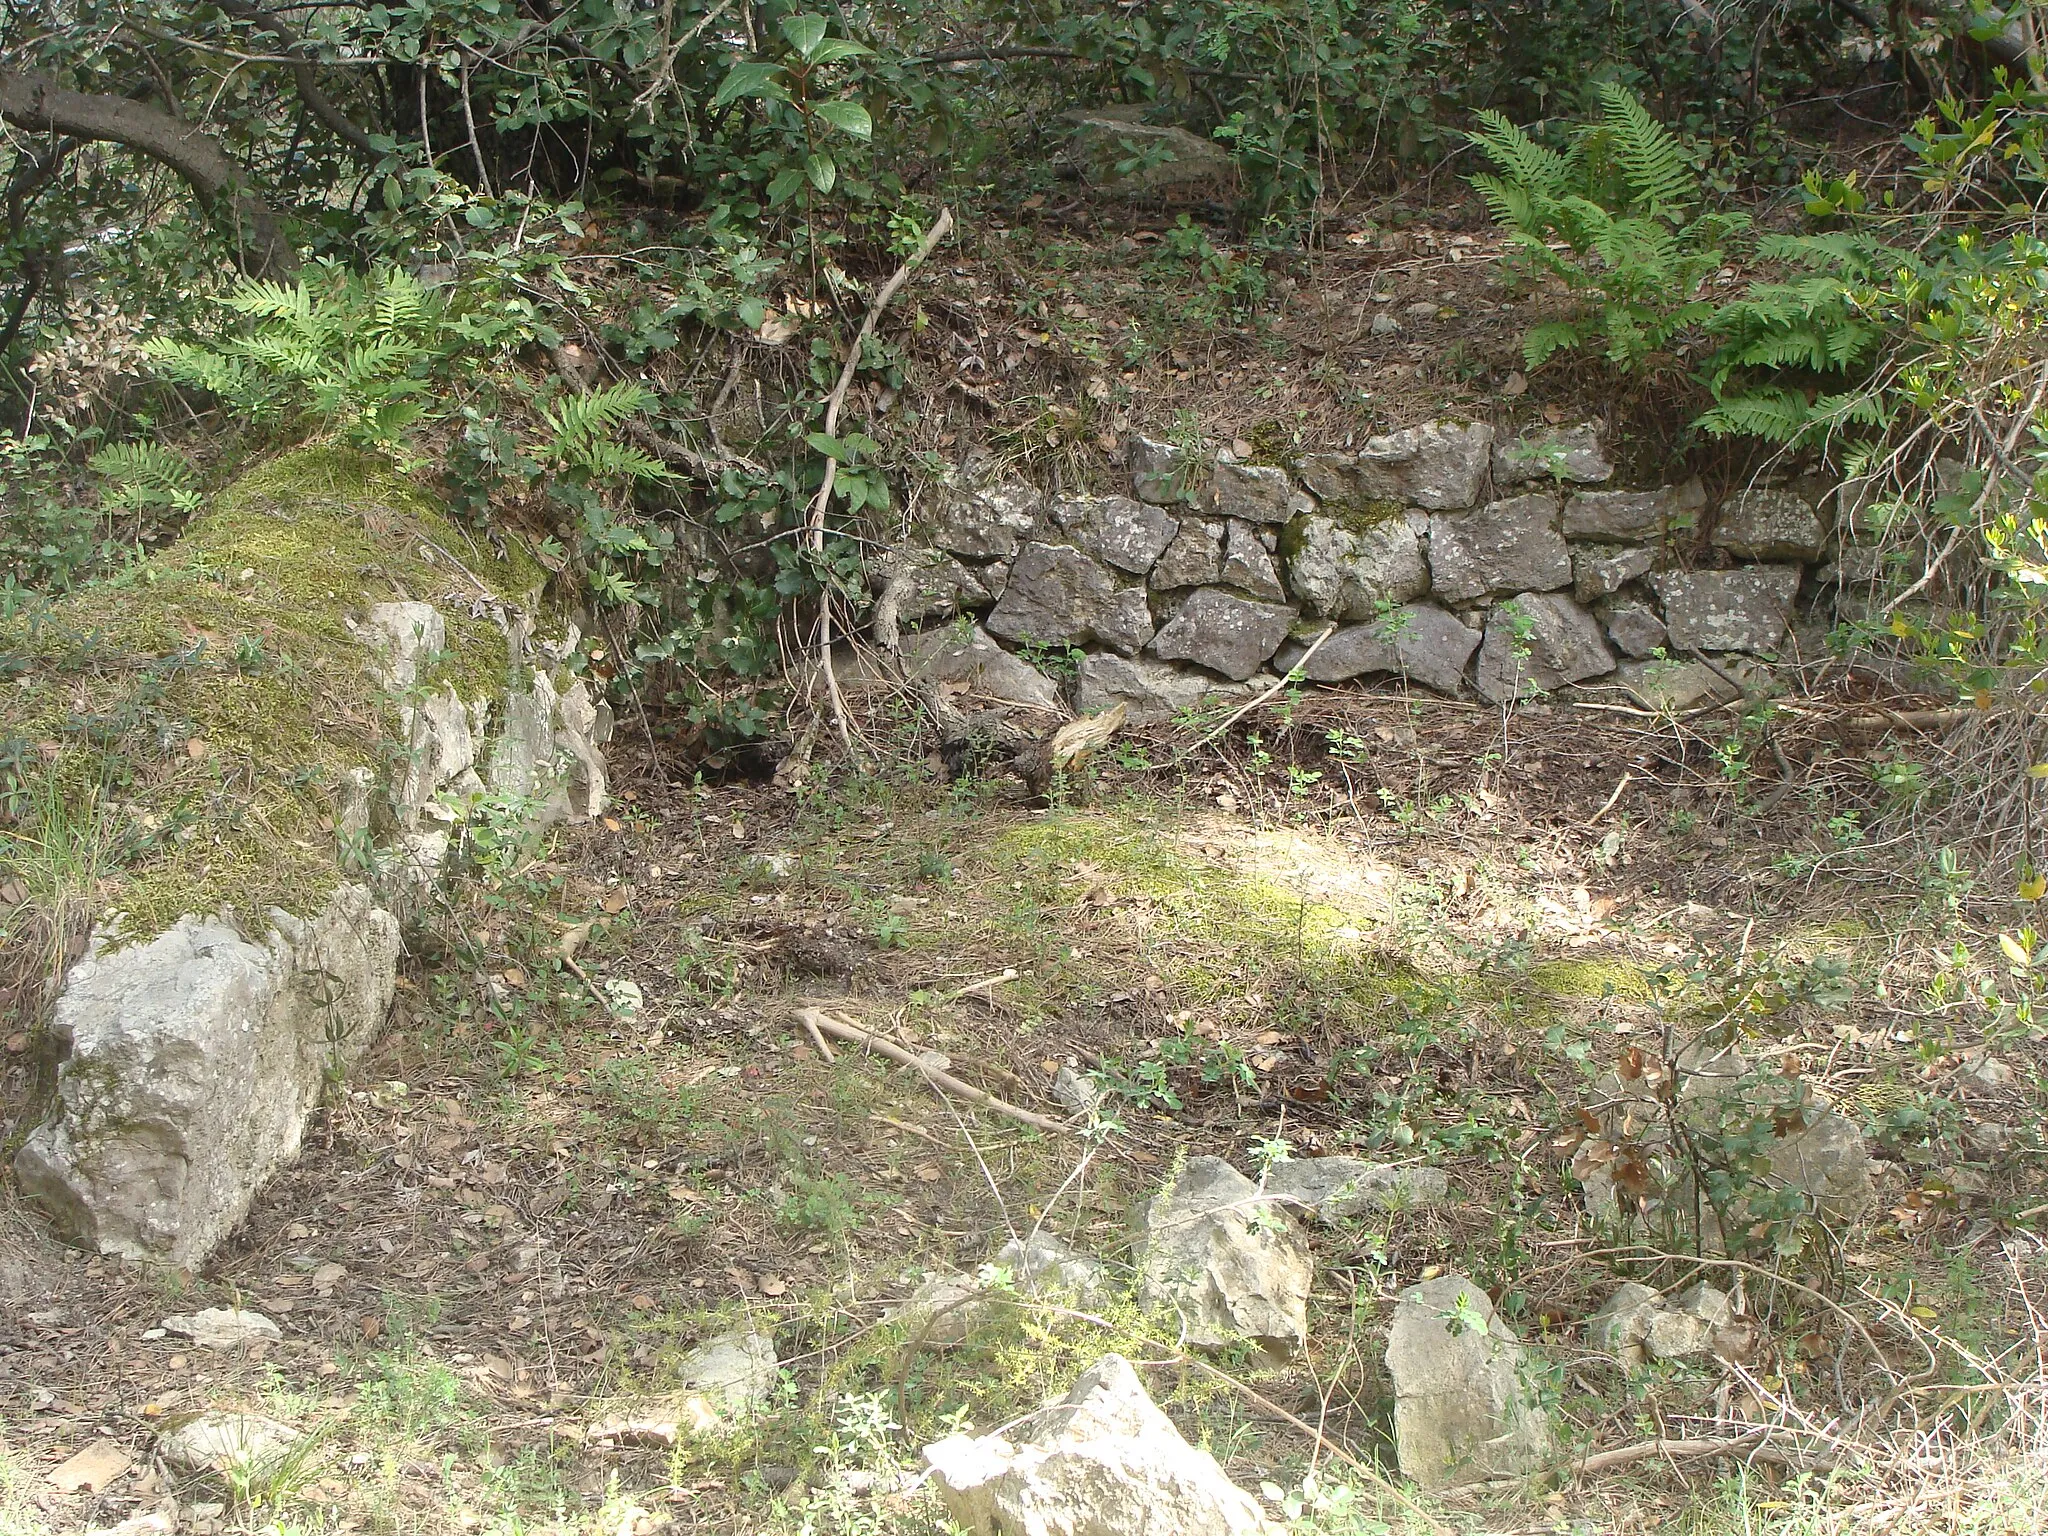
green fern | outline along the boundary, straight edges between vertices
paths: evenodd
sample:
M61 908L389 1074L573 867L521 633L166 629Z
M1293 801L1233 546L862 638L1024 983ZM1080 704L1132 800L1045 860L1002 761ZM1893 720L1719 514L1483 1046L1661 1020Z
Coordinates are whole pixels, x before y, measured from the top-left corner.
M198 505L196 477L189 462L178 452L155 443L130 442L113 444L91 455L87 465L110 483L100 498L107 510L188 512Z
M1607 146L1619 166L1632 206L1655 212L1679 213L1692 207L1698 197L1697 182L1680 140L1650 114L1641 101L1624 87L1609 81L1599 88Z
M593 479L620 478L635 480L665 478L670 472L656 459L642 451L623 446L614 440L619 429L654 403L654 394L638 382L624 382L583 394L566 396L553 406L543 408L542 416L553 436L543 456L563 467Z

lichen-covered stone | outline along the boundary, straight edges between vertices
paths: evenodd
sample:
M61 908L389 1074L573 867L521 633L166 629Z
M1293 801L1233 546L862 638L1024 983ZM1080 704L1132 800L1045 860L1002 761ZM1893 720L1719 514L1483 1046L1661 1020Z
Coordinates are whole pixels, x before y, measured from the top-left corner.
M1434 516L1430 522L1429 564L1432 592L1443 602L1462 603L1498 593L1551 591L1572 584L1572 553L1558 529L1558 501L1550 495L1539 493L1498 500L1475 512Z
M1214 468L1202 502L1209 515L1262 524L1282 524L1303 513L1313 510L1313 501L1298 489L1285 470L1272 466L1250 466L1220 461Z
M1045 513L1045 494L1025 481L978 484L963 476L956 476L939 487L937 519L931 536L938 547L972 560L1008 559L1016 554L1021 544L1038 530Z
M985 623L990 633L1011 641L1053 645L1084 645L1096 637L1096 620L1115 595L1115 583L1105 568L1070 545L1028 544L1012 566L1001 596Z
M1214 588L1201 588L1186 600L1152 640L1152 652L1163 660L1187 660L1236 681L1248 678L1273 654L1286 637L1296 611L1290 607L1252 602Z
M1591 604L1618 591L1625 583L1647 576L1655 563L1654 553L1648 548L1583 545L1572 548L1573 597L1582 604Z
M1488 424L1439 421L1369 439L1357 457L1357 494L1369 499L1390 499L1431 511L1455 511L1475 506L1485 483L1495 431Z
M1738 492L1725 500L1716 516L1710 539L1713 545L1741 559L1808 562L1819 557L1827 535L1820 516L1808 498L1787 490L1754 489Z
M1288 578L1294 596L1316 615L1358 623L1376 617L1384 605L1410 602L1429 591L1430 576L1416 531L1405 517L1398 514L1362 525L1352 520L1321 516L1306 517L1290 531Z
M1608 679L1644 707L1661 712L1681 713L1700 706L1735 698L1740 691L1713 669L1697 661L1662 659L1654 660L1630 660L1619 663Z
M1078 713L1091 716L1123 703L1130 725L1149 725L1173 720L1186 712L1232 696L1242 689L1237 685L1221 685L1209 674L1144 657L1127 658L1111 654L1090 653L1081 660L1075 684L1075 708Z
M1594 618L1560 593L1526 593L1500 605L1490 614L1477 666L1476 685L1483 699L1499 704L1609 673L1616 665Z
M1543 1469L1553 1453L1553 1436L1534 1381L1528 1380L1526 1352L1511 1327L1499 1317L1484 1288L1454 1272L1409 1288L1398 1300L1384 1356L1395 1391L1394 1425L1397 1458L1401 1471L1424 1489L1533 1474Z
M1053 681L1018 657L1004 650L978 626L954 625L908 637L901 648L905 674L912 681L965 683L972 703L991 706L1012 705L1053 712L1060 708L1059 692Z
M1154 505L1122 496L1063 501L1053 506L1053 517L1076 546L1092 557L1123 572L1140 577L1146 576L1179 531L1179 521Z
M1636 660L1647 658L1666 646L1668 636L1664 623L1648 605L1635 602L1620 602L1612 605L1607 609L1606 628L1610 640L1623 655Z
M1664 572L1649 579L1663 605L1665 621L1672 645L1687 650L1773 652L1788 626L1800 579L1798 567L1760 565L1721 571Z
M1600 424L1589 422L1570 428L1533 433L1496 447L1492 463L1496 486L1506 487L1533 481L1555 481L1582 484L1603 483L1612 477L1615 468L1602 451Z
M1277 1202L1262 1195L1257 1186L1222 1159L1204 1156L1189 1159L1174 1185L1146 1203L1139 1214L1140 1306L1147 1312L1173 1312L1188 1343L1214 1349L1248 1338L1283 1356L1305 1343L1313 1258L1305 1236Z
M1262 541L1256 528L1252 524L1234 521L1228 524L1223 558L1218 577L1220 583L1263 601L1284 602L1288 596L1273 557Z
M1680 485L1645 491L1579 491L1566 499L1561 528L1567 538L1618 541L1653 541L1692 524L1707 503L1704 488L1696 478Z
M1134 434L1125 440L1125 465L1130 475L1132 494L1141 501L1160 506L1169 506L1189 500L1199 477L1200 465L1195 456L1179 446Z
M1162 554L1151 570L1149 582L1154 590L1167 591L1214 584L1220 579L1226 523L1208 519L1182 518L1178 535Z
M1287 674L1305 659L1304 675L1309 681L1334 683L1373 673L1397 673L1447 696L1459 693L1465 668L1481 639L1480 634L1446 611L1429 604L1408 604L1370 623L1340 628L1307 657L1308 641L1289 640L1274 657L1274 669Z
M1222 146L1178 126L1127 121L1121 116L1091 114L1070 118L1074 126L1067 157L1092 187L1125 195L1151 195L1182 189L1227 186L1235 177L1235 162Z
M1096 636L1100 644L1121 655L1134 657L1153 639L1155 628L1145 590L1139 587L1119 589L1102 607L1095 621Z

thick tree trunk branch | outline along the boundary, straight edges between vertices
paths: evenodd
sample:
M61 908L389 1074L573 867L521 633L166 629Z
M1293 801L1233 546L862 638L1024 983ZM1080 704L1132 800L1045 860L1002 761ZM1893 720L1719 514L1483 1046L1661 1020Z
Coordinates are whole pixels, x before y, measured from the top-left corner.
M297 271L297 258L268 205L249 188L240 167L202 130L146 105L119 96L83 93L67 89L47 75L23 71L0 71L0 119L29 132L66 134L83 140L117 143L168 166L182 177L208 209L224 203L234 216L244 269L258 276L287 276Z
M365 132L341 110L319 85L313 61L305 56L303 40L289 24L247 0L213 0L222 12L277 37L292 61L288 66L298 95L315 118L370 166L381 158Z

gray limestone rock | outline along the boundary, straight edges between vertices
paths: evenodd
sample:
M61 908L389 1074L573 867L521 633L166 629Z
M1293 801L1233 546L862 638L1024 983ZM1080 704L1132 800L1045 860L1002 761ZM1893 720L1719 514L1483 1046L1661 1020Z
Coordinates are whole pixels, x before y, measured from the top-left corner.
M1827 535L1819 514L1807 498L1786 490L1757 489L1741 491L1729 497L1719 509L1710 538L1712 545L1742 559L1809 562L1819 557Z
M1607 611L1606 627L1609 638L1624 656L1637 660L1649 657L1666 645L1668 637L1664 623L1646 603L1621 602L1611 605Z
M207 1308L193 1314L165 1317L160 1326L165 1332L189 1339L196 1346L208 1348L232 1348L249 1342L281 1340L283 1334L275 1321L260 1312L231 1308Z
M1235 178L1235 162L1219 143L1199 137L1183 128L1126 121L1121 117L1102 114L1076 117L1067 156L1088 183L1099 190L1134 196L1152 195L1171 190L1229 184Z
M1299 490L1284 469L1271 466L1250 466L1220 461L1214 468L1202 504L1209 515L1262 524L1282 524L1303 513L1313 510L1313 501Z
M1156 630L1145 591L1141 586L1119 589L1103 606L1095 621L1096 637L1102 645L1124 656L1134 656L1152 640Z
M1595 620L1560 593L1526 593L1500 605L1490 614L1475 676L1478 691L1488 702L1498 704L1608 673L1616 665Z
M956 624L906 637L901 652L905 675L911 681L964 683L973 702L984 705L1016 705L1053 712L1060 709L1059 691L1053 681L1019 658L1006 651L978 626Z
M677 1375L682 1392L701 1401L719 1423L731 1424L769 1404L781 1379L774 1340L768 1334L747 1330L738 1330L713 1337L690 1351L678 1362Z
M1533 1474L1544 1468L1554 1452L1551 1426L1529 1378L1525 1349L1480 1286L1455 1272L1407 1289L1397 1303L1385 1355L1395 1392L1395 1439L1399 1469L1424 1489Z
M1287 1355L1305 1343L1313 1261L1306 1238L1280 1205L1224 1160L1207 1156L1189 1159L1175 1185L1145 1203L1139 1218L1140 1307L1147 1312L1176 1311L1188 1343L1211 1349L1249 1338L1276 1354Z
M1696 478L1681 485L1646 491L1600 491L1575 493L1566 500L1561 527L1567 538L1620 541L1657 540L1672 530L1690 526L1707 504L1704 488Z
M172 1465L188 1472L216 1471L246 1477L285 1456L303 1437L300 1430L261 1415L210 1410L181 1416L167 1422L155 1445L159 1454Z
M1186 660L1237 681L1251 677L1282 643L1295 616L1295 609L1249 601L1213 588L1200 588L1186 600L1152 640L1152 652L1163 660Z
M1079 548L1092 557L1128 574L1144 577L1179 532L1179 521L1154 505L1122 496L1064 501L1053 505L1053 518Z
M1221 576L1225 522L1188 517L1181 520L1178 535L1164 551L1151 570L1149 581L1154 590L1171 590L1215 584Z
M1628 582L1647 576L1654 563L1654 552L1647 548L1583 545L1572 548L1573 595L1581 604L1590 604L1617 591Z
M1644 707L1661 712L1681 713L1705 704L1720 702L1737 697L1739 690L1706 665L1696 661L1666 660L1631 660L1618 664L1610 679Z
M1115 584L1105 568L1070 545L1030 544L1017 556L998 602L985 623L989 632L1006 640L1061 646L1086 644L1096 637L1096 620L1115 593Z
M1120 703L1127 707L1127 721L1134 726L1167 722L1218 697L1221 690L1215 680L1207 674L1142 657L1130 658L1093 652L1082 659L1075 684L1075 709L1082 715L1097 714Z
M346 884L311 922L274 908L259 940L224 917L184 917L150 941L115 948L104 934L68 973L52 1017L51 1033L67 1046L51 1116L28 1136L15 1158L22 1188L49 1207L61 1231L100 1253L197 1269L242 1219L264 1182L298 1155L305 1126L330 1076L344 1072L379 1035L393 995L400 946L399 921L361 885Z
M952 1524L970 1536L1279 1536L1255 1499L1232 1484L1210 1454L1188 1444L1171 1420L1153 1403L1128 1360L1110 1354L1084 1373L1060 1405L1030 1420L1033 1438L1020 1444L999 1435L957 1435L924 1448L925 1459Z
M1375 621L1338 630L1307 661L1304 675L1312 682L1339 682L1374 672L1397 672L1444 695L1459 693L1466 666L1480 642L1480 634L1440 608L1425 604L1408 604ZM1284 645L1273 660L1276 672L1291 672L1307 650L1307 641L1295 639Z
M980 486L958 474L940 487L938 512L932 538L939 548L972 560L1009 559L1041 525L1045 507L1044 493L1024 481Z
M1201 465L1194 455L1175 445L1134 434L1125 443L1125 465L1130 475L1132 494L1141 501L1167 507L1188 500L1200 476Z
M1223 559L1218 578L1221 584L1235 588L1254 598L1265 601L1284 602L1288 596L1275 565L1274 556L1266 549L1253 525L1234 521L1228 524Z
M1485 483L1494 437L1492 426L1439 421L1369 439L1358 456L1357 493L1368 499L1391 499L1432 511L1455 511L1475 506Z
M1439 1204L1448 1199L1448 1179L1441 1169L1410 1165L1375 1164L1345 1155L1282 1160L1269 1169L1262 1183L1266 1193L1318 1220L1331 1221L1383 1211L1412 1209Z
M1495 485L1505 487L1532 481L1556 481L1583 484L1603 483L1612 477L1615 468L1601 449L1599 423L1587 422L1575 427L1536 433L1496 447L1492 461Z
M1360 622L1376 617L1383 603L1407 603L1429 591L1430 577L1416 532L1405 517L1397 515L1364 524L1322 516L1307 517L1290 530L1288 573L1293 594L1314 614L1343 621Z
M1036 1298L1068 1305L1092 1306L1099 1300L1107 1280L1102 1262L1073 1248L1051 1234L1040 1231L1004 1243L991 1264L973 1275L943 1274L925 1282L890 1315L911 1325L921 1345L944 1349L966 1342L977 1330L1001 1317L1015 1297ZM1008 1290L998 1284L1007 1272Z
M1497 593L1550 591L1572 584L1572 553L1558 529L1559 504L1553 496L1538 493L1503 499L1474 512L1431 517L1429 561L1433 593L1444 602L1463 603Z
M1710 1352L1717 1334L1735 1321L1734 1309L1727 1294L1702 1281L1668 1302L1658 1291L1636 1282L1626 1282L1587 1322L1587 1341L1592 1348L1613 1356L1627 1374L1637 1372L1654 1360L1692 1359Z
M1752 566L1723 571L1662 572L1649 580L1663 604L1670 638L1676 647L1714 651L1733 650L1764 654L1773 651L1787 628L1801 573L1794 566Z
M904 590L897 604L897 618L905 624L920 624L934 618L949 618L958 613L986 608L995 600L980 578L959 560L938 551L921 551L904 574Z

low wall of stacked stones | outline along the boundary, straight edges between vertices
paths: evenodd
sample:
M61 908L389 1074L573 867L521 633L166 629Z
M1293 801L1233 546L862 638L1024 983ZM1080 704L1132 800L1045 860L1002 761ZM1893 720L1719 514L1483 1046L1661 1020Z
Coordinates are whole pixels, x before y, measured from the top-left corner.
M1307 454L1282 466L1212 458L1139 437L1127 440L1128 494L1055 498L1024 482L961 469L947 480L917 546L894 557L887 600L892 622L918 627L901 641L912 674L963 681L986 698L1047 708L1061 703L1038 659L1081 651L1068 704L1086 713L1124 702L1138 720L1154 720L1299 666L1310 683L1401 677L1435 693L1503 703L1566 689L1613 689L1651 708L1684 708L1734 691L1729 678L1783 647L1803 590L1832 578L1826 506L1796 490L1752 487L1711 499L1698 481L1621 489L1597 428L1590 425L1507 439L1485 424L1440 421L1370 440L1357 452Z

